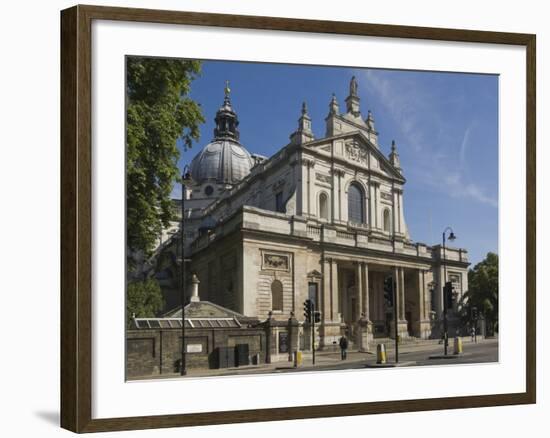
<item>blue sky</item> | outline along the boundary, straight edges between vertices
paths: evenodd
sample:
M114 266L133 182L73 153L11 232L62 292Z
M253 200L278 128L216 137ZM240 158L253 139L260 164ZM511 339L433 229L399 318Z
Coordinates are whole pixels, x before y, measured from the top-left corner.
M490 75L286 65L209 61L203 63L202 75L192 83L191 97L201 104L206 121L201 129L201 140L185 153L180 164L187 164L202 147L212 140L215 114L222 102L225 79L230 81L231 99L240 121L241 143L251 152L269 156L288 143L289 136L296 128L302 101L307 102L316 138L324 136L324 122L332 93L336 94L341 110L345 110L345 101L351 76L357 76L363 116L370 109L373 113L382 151L388 155L392 139L396 142L406 180L404 202L406 220L413 240L431 244L440 243L443 229L451 225L458 238L453 245L468 249L471 262L475 264L483 259L488 251L498 252L498 77ZM179 197L179 189L175 188L174 195Z

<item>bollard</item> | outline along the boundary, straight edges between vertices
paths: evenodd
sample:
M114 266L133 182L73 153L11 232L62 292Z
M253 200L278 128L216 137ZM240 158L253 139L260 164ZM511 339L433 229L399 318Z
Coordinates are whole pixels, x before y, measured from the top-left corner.
M455 355L462 354L462 339L459 337L455 337L454 340L454 353Z
M294 354L294 368L297 368L301 366L302 364L302 352L300 351L295 351Z
M377 347L377 364L386 364L386 353L385 344L378 344Z

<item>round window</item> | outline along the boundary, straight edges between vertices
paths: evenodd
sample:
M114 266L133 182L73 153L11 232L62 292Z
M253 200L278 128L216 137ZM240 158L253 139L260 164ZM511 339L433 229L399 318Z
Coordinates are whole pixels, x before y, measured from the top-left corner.
M205 193L207 196L211 196L213 194L214 190L212 186L207 186L205 189Z

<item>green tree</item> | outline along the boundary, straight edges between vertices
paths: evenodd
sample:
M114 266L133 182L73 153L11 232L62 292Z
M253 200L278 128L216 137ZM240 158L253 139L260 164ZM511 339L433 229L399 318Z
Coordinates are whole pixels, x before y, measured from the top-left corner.
M126 300L127 322L129 324L133 316L140 317L156 317L163 307L164 305L164 301L160 286L156 280L152 279L146 279L148 280L132 282L127 285L127 296Z
M177 164L180 154L176 142L180 140L185 148L190 148L193 141L199 138L199 126L204 120L200 106L188 97L191 83L200 73L201 65L200 61L136 57L128 57L127 62L127 195L127 243L130 255L136 252L141 252L147 256L151 254L156 240L173 215L170 196L175 182L180 180Z
M494 253L489 252L484 260L479 263L469 270L468 277L469 289L463 296L461 302L461 316L464 321L470 321L472 307L476 307L480 313L486 319L488 335L498 330L498 292L499 288L498 279L498 255Z

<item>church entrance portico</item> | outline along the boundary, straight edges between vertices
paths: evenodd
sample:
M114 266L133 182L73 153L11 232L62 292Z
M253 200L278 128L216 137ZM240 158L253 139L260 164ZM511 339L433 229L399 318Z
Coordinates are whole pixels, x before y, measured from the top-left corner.
M394 314L397 314L397 330L401 339L412 337L427 339L430 335L430 326L429 315L430 303L426 288L426 269L407 266L393 266L356 260L347 260L331 259L327 262L330 281L326 283L325 297L326 303L330 302L332 312L324 313L324 322L325 327L332 326L332 338L325 345L334 344L335 339L343 334L348 337L354 348L369 350L375 338L395 338Z

